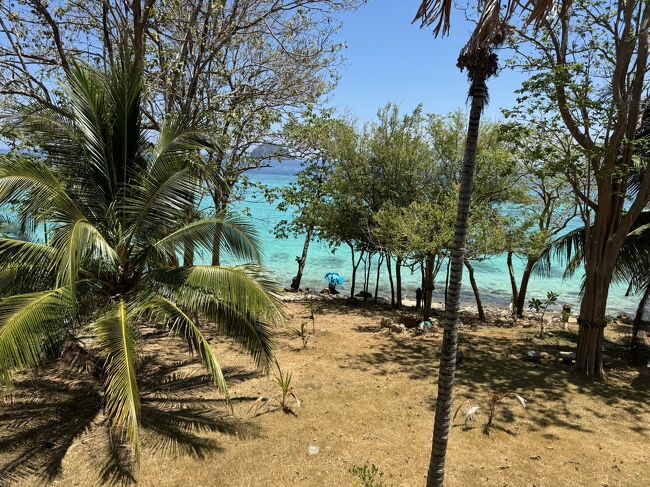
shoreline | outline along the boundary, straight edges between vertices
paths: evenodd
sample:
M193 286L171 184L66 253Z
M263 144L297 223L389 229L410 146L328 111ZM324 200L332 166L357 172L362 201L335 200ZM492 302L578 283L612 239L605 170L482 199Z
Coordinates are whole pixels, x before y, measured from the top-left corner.
M349 295L342 293L334 295L312 291L289 291L285 289L280 293L280 299L286 303L303 303L314 301L349 303L358 306L369 306L384 307L388 310L395 312L399 311L416 312L416 301L411 299L402 299L402 308L391 308L390 299L380 295L376 301L372 298L365 299L358 297L351 301ZM496 319L501 322L503 319L512 320L511 312L509 307L484 302L483 306L486 317L486 322ZM471 305L465 301L464 305L461 301L460 314L471 315L472 320L478 321L478 310L474 301ZM551 318L544 321L551 322L561 319L562 305L558 303L554 309L550 309L545 312L545 317ZM606 315L613 320L625 323L634 319L634 315L627 312ZM444 314L445 303L437 302L432 302L432 311L434 315ZM569 323L575 323L580 309L573 307L569 318ZM536 320L537 318L532 312L525 310L523 317L517 320Z

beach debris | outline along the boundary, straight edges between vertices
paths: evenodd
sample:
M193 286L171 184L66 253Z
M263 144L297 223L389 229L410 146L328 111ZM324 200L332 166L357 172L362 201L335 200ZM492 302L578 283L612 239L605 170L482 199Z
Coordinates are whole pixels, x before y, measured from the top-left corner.
M545 352L541 352L534 350L527 350L524 354L524 359L531 362L541 362L541 360L547 358L549 353Z
M565 364L571 364L576 358L576 354L575 352L565 351L560 351L559 354L560 357Z
M416 317L408 315L400 315L399 319L399 323L403 325L407 328L417 328L420 322L421 321L419 317Z
M434 326L432 322L430 321L423 321L418 324L418 329L424 331L432 329Z
M308 454L311 456L318 454L320 450L320 447L315 445L309 445L308 448Z
M380 324L380 328L390 328L393 323L393 321L389 318L385 317L381 319Z
M390 326L391 331L395 333L401 333L406 331L407 329L403 324L393 323Z

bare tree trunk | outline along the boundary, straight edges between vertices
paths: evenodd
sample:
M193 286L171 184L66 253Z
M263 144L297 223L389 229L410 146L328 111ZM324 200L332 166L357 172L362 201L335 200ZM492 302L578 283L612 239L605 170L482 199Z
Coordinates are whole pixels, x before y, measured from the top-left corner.
M518 288L515 274L513 264L513 252L509 251L507 255L507 264L512 293L512 303L513 313L517 313L518 299Z
M359 258L355 261L355 255L354 248L352 244L348 243L349 248L350 247L351 251L352 265L353 269L352 274L352 281L351 285L350 298L354 300L354 295L356 284L356 278L357 270L360 264L364 252L360 250Z
M373 254L369 252L368 257L368 265L365 286L364 300L368 300L369 290L369 285L372 267L372 260Z
M479 289L475 280L474 269L469 260L465 259L465 267L467 268L471 286L475 297L478 312L479 320L485 323L486 319L480 295Z
M631 279L630 282L628 284L627 291L626 289L625 297L629 297L632 293L633 287L633 282Z
M390 254L387 253L386 258L386 263L391 291L391 307L395 307L395 290L391 266L392 266L391 258Z
M132 5L133 16L134 52L136 66L140 69L144 69L144 39L145 21L142 10L141 0L133 0Z
M213 238L212 249L212 253L211 266L221 266L220 261L221 243L222 233L218 227L215 232Z
M599 207L601 212L591 230L592 234L587 238L585 266L585 280L584 291L578 318L579 329L576 356L576 368L589 376L603 376L602 362L604 343L604 329L606 325L605 314L610 284L618 253L624 238L618 238L609 231L610 226L605 224L615 215L606 215L607 208L603 202Z
M308 251L312 237L314 228L313 226L309 226L306 234L302 252L301 257L297 259L298 263L298 270L296 275L293 279L291 283L291 288L296 291L300 290L300 285L304 270L306 262Z
M446 316L440 358L438 385L430 462L427 478L427 487L440 487L444 485L445 462L451 422L451 412L458 338L458 324L468 219L473 186L480 121L487 95L486 78L474 79L469 92L472 99L468 125L457 211L448 295L446 302Z
M402 284L401 273L402 259L398 257L396 259L396 307L401 309L402 305Z
M187 241L184 243L183 256L183 265L187 267L194 265L195 251L195 246L194 242ZM190 203L189 207L185 211L185 223L188 224L196 220L196 213L194 207L194 198L193 194L190 198Z
M425 261L425 272L424 295L423 318L425 320L429 320L431 313L431 309L433 289L434 261L435 257L433 254L428 254Z
M531 276L535 261L529 258L527 260L526 266L523 272L521 282L519 287L518 298L516 304L516 313L518 317L522 317L524 312L527 292L527 288Z
M220 192L215 190L212 195L215 211L217 215L225 215L228 205L230 197L226 191ZM222 233L219 228L217 228L213 237L212 250L212 258L211 263L213 266L217 266L221 265L220 259L221 251L221 243Z
M633 339L637 336L641 328L642 320L646 305L650 296L650 282L649 282L643 294L638 306L634 321L633 320L632 337Z
M190 267L194 265L195 249L195 245L191 242L187 242L184 244L183 259L183 266Z
M374 296L374 302L376 303L378 298L378 294L380 275L381 266L383 262L384 257L383 254L379 254L377 266L376 281Z

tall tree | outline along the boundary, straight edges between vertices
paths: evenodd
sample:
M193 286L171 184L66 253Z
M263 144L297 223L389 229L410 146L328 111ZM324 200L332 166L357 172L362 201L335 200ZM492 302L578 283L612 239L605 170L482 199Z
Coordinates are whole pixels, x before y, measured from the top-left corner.
M296 181L285 187L270 192L270 199L280 198L278 208L282 211L291 211L291 219L283 219L275 226L274 233L277 238L286 238L290 235L304 237L304 243L301 255L296 257L298 267L297 272L291 283L291 289L299 290L311 241L318 236L321 227L326 195L326 188L335 163L348 155L354 148L356 141L356 131L348 121L335 118L328 112L320 115L311 114L301 121L292 116L283 129L290 155L301 160L301 170L297 173Z
M430 317L434 280L443 258L443 249L448 248L451 241L453 225L453 216L455 205L451 199L456 196L454 191L451 195L444 191L435 191L444 185L432 183L426 198L413 202L407 207L396 207L392 205L385 205L374 217L376 226L375 233L377 238L385 247L388 252L402 257L404 261L410 260L423 268L425 279L423 313L423 317L426 321Z
M579 330L576 361L578 369L590 376L601 376L607 299L618 254L632 226L650 199L650 172L647 168L647 160L635 156L648 87L648 37L650 30L650 3L644 0L627 0L610 6L606 3L580 0L562 0L554 17L541 21L536 30L520 28L512 45L522 54L514 61L530 75L522 91L521 118L528 119L530 113L543 114L542 124L560 126L570 134L577 148L575 157L565 165L565 174L572 186L588 236L585 245L585 282L578 320Z
M521 318L525 309L528 283L535 270L544 275L550 271L550 262L540 258L550 242L565 231L568 225L577 215L578 209L573 195L571 186L563 174L563 169L573 150L572 142L565 132L539 127L532 128L514 125L507 128L513 143L513 149L523 167L522 182L525 187L526 195L520 203L513 208L507 242L507 263L513 290L513 312ZM514 255L521 257L525 263L518 285L512 260Z
M481 3L482 11L475 30L459 56L458 67L467 72L470 83L469 95L471 103L457 213L448 295L446 302L446 316L441 353L431 459L427 480L428 487L443 485L445 463L451 416L451 406L455 372L458 337L458 321L466 236L473 182L481 115L487 101L487 80L497 73L497 56L493 49L505 41L509 30L508 21L518 7L520 2L509 2L503 14L500 0L486 0ZM448 33L453 2L449 0L423 0L414 19L420 20L423 27L434 25L434 35ZM542 20L554 2L547 0L526 2L533 9L528 21Z

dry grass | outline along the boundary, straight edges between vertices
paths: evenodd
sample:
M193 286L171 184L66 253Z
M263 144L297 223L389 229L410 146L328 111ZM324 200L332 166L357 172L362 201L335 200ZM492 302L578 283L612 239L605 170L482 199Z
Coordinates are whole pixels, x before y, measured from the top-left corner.
M228 417L220 397L207 387L194 360L189 360L181 347L169 352L171 339L160 335L146 350L143 417L145 446L138 477L141 486L340 486L355 485L350 467L368 462L381 468L387 485L415 486L424 484L430 447L440 331L423 337L378 331L380 319L390 313L387 309L360 306L351 308L339 302L330 302L317 314L315 332L305 350L293 330L310 316L304 304L289 303L290 323L277 334L277 357L284 371L293 371L293 385L303 405L297 417L277 412L254 418L246 417L251 404L261 395L276 394L271 378L252 369L250 361L224 342L213 340L229 376L236 418ZM552 360L536 365L520 359L525 350L533 349L554 354L575 342L575 333L551 330L555 336L540 340L534 338L538 328L508 327L504 322L484 326L463 326L461 347L464 359L458 371L456 405L465 399L483 399L491 392L516 391L529 400L529 408L500 409L490 436L481 434L481 416L466 429L458 417L451 434L448 468L448 485L515 486L634 486L647 485L650 466L646 448L650 441L650 378L616 359L604 381L585 380L566 366ZM124 452L110 448L102 418L96 416L98 393L90 383L42 377L34 380L25 379L0 408L0 480L13 485L36 485L43 477L61 486L98 485L103 480L125 480L119 461ZM616 343L624 338L622 325L607 329L611 357L623 352ZM310 444L320 447L318 455L307 455Z

